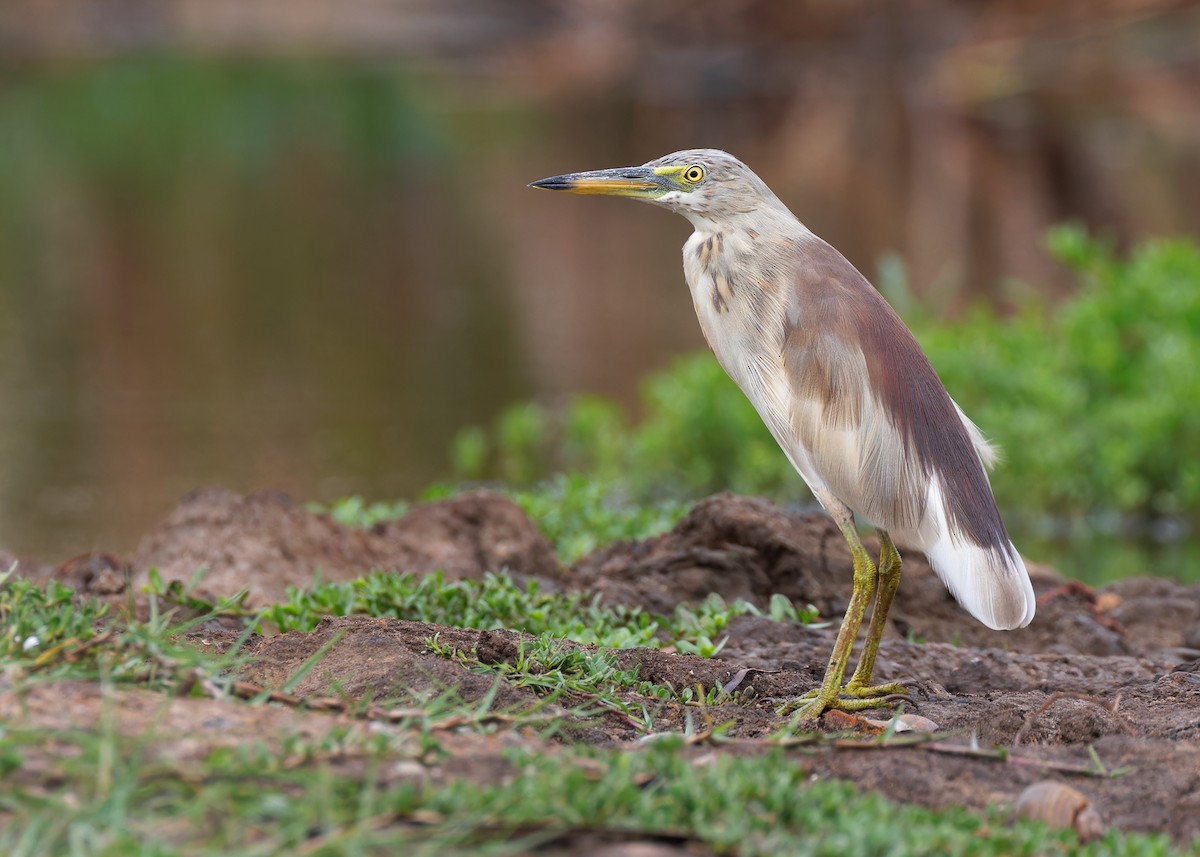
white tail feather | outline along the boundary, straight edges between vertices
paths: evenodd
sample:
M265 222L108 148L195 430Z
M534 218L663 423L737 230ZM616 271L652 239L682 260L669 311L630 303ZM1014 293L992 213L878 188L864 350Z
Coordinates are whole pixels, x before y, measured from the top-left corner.
M1022 559L1010 541L1007 550L996 547L983 547L955 533L947 518L939 477L931 479L927 497L926 518L922 531L925 551L935 572L959 603L982 623L995 630L1010 630L1026 626L1032 621L1035 611L1035 598L1029 575Z
M1010 543L1011 553L958 541L951 535L945 534L927 553L934 570L959 603L982 623L995 630L1009 630L1027 626L1035 615L1035 597L1024 562Z

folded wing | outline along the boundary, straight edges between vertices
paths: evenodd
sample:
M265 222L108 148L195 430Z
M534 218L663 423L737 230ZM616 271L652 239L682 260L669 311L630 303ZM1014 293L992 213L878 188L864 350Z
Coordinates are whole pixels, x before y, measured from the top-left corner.
M846 259L832 247L815 237L802 242L796 286L789 297L788 320L779 352L790 383L790 429L799 448L786 451L808 480L817 480L858 514L891 533L898 540L921 548L955 597L982 622L994 628L1022 627L1033 618L1034 597L1025 566L1010 540L997 509L985 471L995 458L994 450L951 399L918 343L886 301Z

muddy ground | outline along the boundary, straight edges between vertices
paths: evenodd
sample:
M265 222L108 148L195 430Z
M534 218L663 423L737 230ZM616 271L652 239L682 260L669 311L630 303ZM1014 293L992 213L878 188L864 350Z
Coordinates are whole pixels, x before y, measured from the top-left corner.
M936 742L908 747L852 749L826 741L792 751L813 777L841 777L899 800L935 807L1011 803L1028 784L1048 779L1070 784L1090 799L1106 825L1130 831L1166 831L1182 844L1200 837L1200 586L1136 577L1094 591L1032 564L1039 613L1029 629L991 632L958 608L921 558L909 553L875 676L906 680L912 692L905 708L937 724ZM250 606L280 600L287 586L358 577L370 569L443 570L450 578L475 578L500 567L552 589L580 588L660 614L713 592L765 606L773 592L818 607L823 617L840 618L850 592L850 555L836 527L823 514L788 514L761 500L719 494L702 502L670 533L641 542L612 545L564 570L540 531L509 500L483 491L421 506L400 520L354 531L270 493L244 498L215 489L190 496L126 558L95 552L53 567L23 561L25 574L57 577L82 592L144 609L143 588L152 565L168 580L189 581L198 567L209 569L198 594L217 599L247 588ZM523 635L514 632L467 630L361 616L324 620L314 632L253 638L242 680L278 688L323 644L342 637L293 693L300 696L405 701L447 686L474 700L491 691L494 679L429 650L432 636L488 664L514 658ZM732 622L727 646L712 660L645 648L616 654L622 666L638 665L640 678L680 687L728 685L739 701L708 708L653 701L654 733L728 722L731 741L698 743L691 752L762 752L762 740L785 724L775 707L818 684L837 628L811 629L746 615ZM122 727L135 732L154 724L164 756L188 758L218 745L322 733L335 724L378 729L342 714L219 700L164 699L141 690L118 692ZM500 756L505 746L538 743L528 732L503 732L487 736L446 732L449 758L397 766L390 776L438 781L457 776L496 782L514 774ZM83 682L41 687L19 699L0 685L0 718L35 725L92 725L101 702L98 688ZM559 739L635 749L648 730L618 713L572 719L565 699L559 710L569 723ZM516 711L538 701L532 690L504 687L495 708ZM233 632L215 625L191 636L196 646L227 647ZM826 714L821 729L870 731L864 721ZM1123 776L1101 777L1072 773L1096 759ZM1007 747L1008 761L970 750L973 735L980 748ZM676 846L658 841L654 847L667 854Z

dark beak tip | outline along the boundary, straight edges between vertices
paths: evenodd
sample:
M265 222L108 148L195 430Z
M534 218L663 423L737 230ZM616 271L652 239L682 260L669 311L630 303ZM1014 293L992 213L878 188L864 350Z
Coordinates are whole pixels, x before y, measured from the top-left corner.
M535 181L528 184L528 187L541 189L558 190L564 189L570 186L569 182L564 180L562 176L556 176Z

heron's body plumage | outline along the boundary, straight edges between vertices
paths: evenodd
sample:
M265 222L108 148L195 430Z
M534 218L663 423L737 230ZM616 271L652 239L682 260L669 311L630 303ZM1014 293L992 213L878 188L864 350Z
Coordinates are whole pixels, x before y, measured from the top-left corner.
M1035 601L1025 566L1008 537L991 493L984 467L995 451L952 401L915 339L883 298L842 255L789 215L753 226L758 237L751 241L736 221L723 223L717 232L702 222L684 246L684 269L703 334L721 365L747 396L797 471L827 508L837 501L901 541L926 553L953 594L978 619L996 630L1022 627L1032 619Z
M991 445L951 399L920 346L892 308L848 260L805 227L748 166L717 150L692 150L671 154L640 167L564 175L534 183L542 187L588 193L620 193L670 208L686 217L695 229L683 247L684 272L703 334L721 365L750 400L789 460L840 526L854 555L855 589L815 709L843 704L836 695L867 601L876 588L874 568L852 527L855 512L881 529L878 599L863 659L843 693L871 697L893 692L894 685L868 687L883 624L899 581L900 560L889 535L927 554L933 567L960 603L989 628L1008 629L1026 626L1034 615L1034 593L1024 564L1009 538L994 501L985 469L996 457Z

